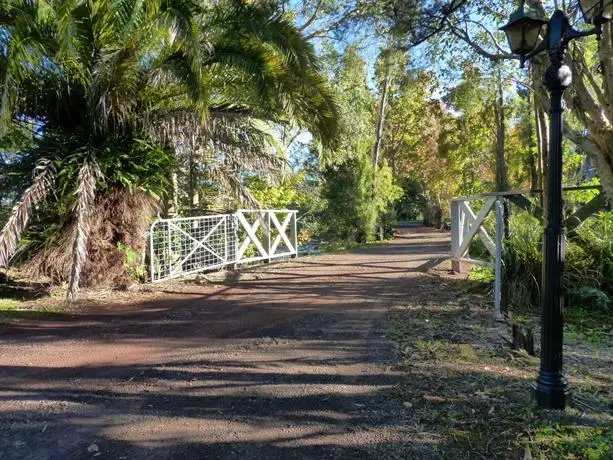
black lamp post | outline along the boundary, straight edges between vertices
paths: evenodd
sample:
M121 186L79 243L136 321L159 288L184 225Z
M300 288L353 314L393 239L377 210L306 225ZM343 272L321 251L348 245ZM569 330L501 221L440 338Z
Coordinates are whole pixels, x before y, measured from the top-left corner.
M501 28L506 34L512 52L520 56L522 66L525 61L544 51L549 53L550 65L546 71L544 81L551 98L549 115L550 121L549 170L547 202L547 215L543 246L542 307L541 365L537 379L536 398L540 407L555 409L564 409L570 394L569 386L562 372L563 356L563 311L562 278L565 248L562 193L562 119L564 110L563 93L571 85L572 75L570 68L564 64L564 57L570 40L591 35L601 36L601 26L612 18L613 12L613 0L578 0L585 21L596 27L588 31L576 31L562 11L557 10L547 22L524 12L524 0L518 10L511 15L509 23ZM544 24L548 27L544 39L537 45Z

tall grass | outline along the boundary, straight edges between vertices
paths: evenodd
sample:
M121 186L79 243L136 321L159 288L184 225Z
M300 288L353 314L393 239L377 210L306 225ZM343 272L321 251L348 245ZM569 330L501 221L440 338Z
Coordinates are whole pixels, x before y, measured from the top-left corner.
M524 211L523 213L513 214L509 220L509 238L504 242L503 265L504 289L503 298L507 308L520 309L529 309L539 304L541 277L542 255L542 227L540 221Z
M567 240L564 279L565 294L567 307L592 310L607 314L613 314L613 212L603 212L590 217L577 231L575 235L570 235ZM509 222L510 234L509 239L505 241L505 249L503 258L504 268L504 298L508 308L522 310L538 308L540 296L542 257L542 223L526 212L512 214Z
M568 288L568 299L571 305L594 307L613 314L613 212L603 212L587 220L578 230L577 236L569 247L568 262L565 273L565 281Z

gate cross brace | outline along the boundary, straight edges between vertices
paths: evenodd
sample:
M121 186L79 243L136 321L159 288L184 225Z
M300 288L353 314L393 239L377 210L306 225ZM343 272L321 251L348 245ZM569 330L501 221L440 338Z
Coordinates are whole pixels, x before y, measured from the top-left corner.
M258 214L257 218L253 224L251 224L247 221L242 213L237 213L237 217L247 234L247 236L242 243L238 252L237 258L241 259L250 243L251 241L255 245L258 251L262 257L267 257L268 253L262 245L257 236L255 232L256 232L263 220L262 216Z
M292 214L288 213L281 225L275 213L271 213L270 216L272 221L279 233L280 234L276 236L270 249L270 254L274 254L281 240L286 244L287 248L290 252L294 252L295 249L286 234L289 224L292 218Z
M463 211L470 220L470 231L465 235L461 245L457 253L461 255L465 254L471 241L479 231L482 240L489 252L493 255L495 255L495 245L488 233L481 225L484 219L486 218L497 199L496 198L489 198L480 210L478 215L476 216L468 204L464 202L462 204Z
M207 239L217 230L222 223L225 223L225 219L221 219L200 241L173 223L169 222L171 227L177 230L197 244L192 249L187 256L180 260L174 269L171 270L171 275L175 273L196 251L200 247L204 249L222 261L225 259L222 257L207 244L206 243Z

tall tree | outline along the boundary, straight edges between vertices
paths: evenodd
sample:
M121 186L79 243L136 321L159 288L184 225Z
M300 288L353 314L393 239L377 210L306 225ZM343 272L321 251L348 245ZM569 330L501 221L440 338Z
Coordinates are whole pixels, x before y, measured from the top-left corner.
M506 135L507 131L506 110L504 96L504 85L500 68L497 68L495 72L495 92L493 104L495 125L495 135L496 143L495 147L496 157L496 187L497 191L509 191L509 185L506 154Z
M608 199L613 199L613 85L613 23L604 24L602 40L597 41L592 38L573 41L565 59L573 73L573 85L565 94L566 102L571 114L580 122L584 129L578 129L569 124L565 125L565 134L579 147L592 157ZM502 45L504 38L496 29L507 20L511 11L516 5L500 1L473 0L465 3L444 18L444 26L438 31L465 44L475 53L494 62L517 59ZM543 82L543 76L547 65L547 57L542 55L530 61L530 85L536 94L536 122L543 173L546 174L548 135L546 119L549 97ZM550 0L526 0L526 4L545 19L557 3ZM581 21L578 7L575 3L568 11L572 18Z
M323 193L327 201L327 209L321 216L328 224L329 233L335 237L347 240L364 242L373 238L377 223L393 201L399 197L399 189L394 183L390 168L382 162L375 169L372 157L376 134L376 100L368 85L366 63L360 56L355 46L350 46L341 54L332 47L327 48L327 61L332 72L342 111L340 139L338 153L334 162L328 162L323 165L323 176L324 180Z

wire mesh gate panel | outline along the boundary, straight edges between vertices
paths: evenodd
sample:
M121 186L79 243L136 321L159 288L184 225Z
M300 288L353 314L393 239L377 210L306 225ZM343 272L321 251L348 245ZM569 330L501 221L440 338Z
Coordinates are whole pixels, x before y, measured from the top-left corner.
M160 219L153 223L150 230L150 275L152 281L161 281L220 268L224 266L291 256L297 256L297 212L289 210L240 210L235 213L184 218Z

